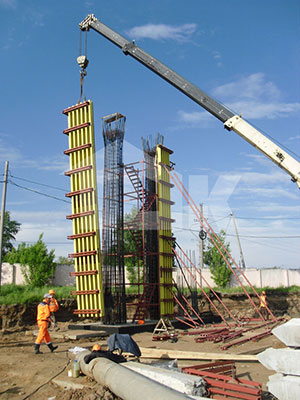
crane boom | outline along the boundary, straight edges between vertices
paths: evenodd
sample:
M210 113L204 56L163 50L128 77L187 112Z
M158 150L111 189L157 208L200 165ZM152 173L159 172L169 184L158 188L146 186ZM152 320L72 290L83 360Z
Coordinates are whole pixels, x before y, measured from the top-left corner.
M129 55L135 59L179 90L221 121L226 129L230 131L232 130L269 158L276 164L291 176L292 180L300 187L300 163L292 157L285 151L269 139L250 124L239 116L233 113L223 105L219 103L196 86L183 77L143 50L133 42L128 40L101 22L93 14L89 14L79 25L81 30L88 30L91 28L120 48L121 48L125 55Z

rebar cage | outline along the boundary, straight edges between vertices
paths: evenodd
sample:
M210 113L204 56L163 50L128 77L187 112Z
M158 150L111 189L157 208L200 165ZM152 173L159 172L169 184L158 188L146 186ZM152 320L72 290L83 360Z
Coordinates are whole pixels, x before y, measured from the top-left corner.
M125 130L125 124L126 118L122 114L116 113L102 118L102 129L105 147L104 164L103 193L103 220L102 243L103 264L102 268L103 274L103 284L105 288L109 288L112 293L114 300L114 322L121 323L126 323L125 275L124 265L123 230L123 221L124 217L123 202L124 180L123 167L123 142Z

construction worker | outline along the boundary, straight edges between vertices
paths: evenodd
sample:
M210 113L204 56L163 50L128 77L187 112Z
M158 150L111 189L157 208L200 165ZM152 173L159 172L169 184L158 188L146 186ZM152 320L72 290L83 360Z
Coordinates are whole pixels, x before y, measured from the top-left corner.
M264 319L268 319L269 314L267 308L268 303L266 293L265 291L262 291L262 293L260 297L260 309L261 315L262 315Z
M55 313L56 312L58 311L59 307L58 303L55 297L55 292L52 288L51 290L50 288L49 293L51 296L51 297L49 305L50 310L51 320L53 324L53 326L55 330L59 330L58 326L57 328Z
M43 301L38 305L37 310L37 321L39 329L38 335L36 340L35 343L35 354L42 354L39 349L40 349L40 345L45 339L45 342L48 346L52 353L56 348L57 350L58 346L53 346L48 330L48 325L51 321L49 305L51 297L52 296L48 293L47 292L44 296Z
M85 356L83 361L87 364L95 358L106 358L117 363L127 362L126 358L121 355L115 354L110 351L103 350L99 344L95 344L92 349L91 353Z
M113 313L114 301L110 288L106 287L105 289L104 296L104 305L105 313L104 324L113 324Z

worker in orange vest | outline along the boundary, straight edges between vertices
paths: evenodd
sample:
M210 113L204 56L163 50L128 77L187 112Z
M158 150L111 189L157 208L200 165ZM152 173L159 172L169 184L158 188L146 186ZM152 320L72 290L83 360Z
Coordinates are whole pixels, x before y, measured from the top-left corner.
M266 293L265 291L262 291L262 293L260 297L260 311L264 319L268 319L269 314L268 313L267 307L268 303Z
M48 330L48 326L49 322L51 322L49 305L51 297L52 296L48 293L47 292L44 296L43 301L38 305L37 310L37 321L39 329L38 336L35 342L35 354L41 354L40 350L40 345L45 339L45 342L48 346L52 353L56 348L57 350L58 346L53 346Z
M50 297L51 295L49 306L51 318L52 324L53 322L53 327L57 330L59 329L56 324L56 320L55 313L56 312L58 311L59 307L58 303L55 297L55 291L52 289L49 290Z

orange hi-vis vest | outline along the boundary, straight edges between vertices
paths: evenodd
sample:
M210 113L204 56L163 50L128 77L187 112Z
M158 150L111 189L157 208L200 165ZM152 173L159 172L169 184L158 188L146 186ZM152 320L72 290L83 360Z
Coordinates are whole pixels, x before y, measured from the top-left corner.
M42 302L38 305L37 310L37 321L49 321L50 315L50 310L48 305L46 302Z
M50 312L54 312L58 311L59 307L57 300L56 300L53 296L50 300L49 306Z
M266 308L267 303L266 296L267 295L261 295L260 298L260 307L262 308Z

